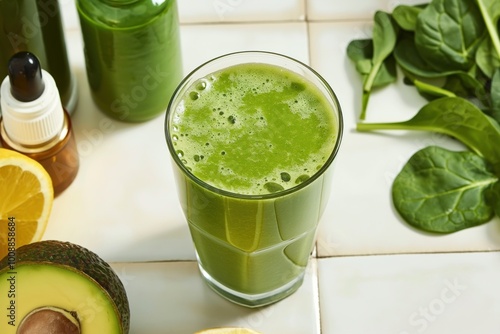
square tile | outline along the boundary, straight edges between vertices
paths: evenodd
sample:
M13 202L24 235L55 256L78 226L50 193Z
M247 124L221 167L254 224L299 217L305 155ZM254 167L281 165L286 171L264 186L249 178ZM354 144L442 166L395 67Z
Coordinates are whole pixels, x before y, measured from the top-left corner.
M223 24L197 25L184 25L181 29L181 41L183 49L183 57L185 72L187 73L199 65L215 57L228 53L239 51L268 51L282 53L307 63L309 62L307 26L305 22L287 22L283 23L267 23Z
M384 334L388 333L407 334L425 333L432 334L453 333L458 334L481 333L496 333L500 331L497 315L500 311L500 289L493 288L500 278L500 252L485 253L430 254L410 255L348 257L324 259L319 260L318 266L322 329L322 334Z
M447 235L436 235L418 231L401 220L392 205L391 190L392 182L411 155L420 149L430 145L436 145L456 150L464 150L463 146L447 137L426 132L389 131L382 133L361 133L356 131L356 126L359 116L361 93L361 79L346 55L346 47L351 40L371 36L370 25L359 22L317 23L310 23L311 65L324 76L337 94L343 111L344 121L344 136L336 162L331 198L320 225L318 236L318 256L398 253L494 250L500 249L500 226L498 217L484 225ZM401 121L411 118L426 102L413 88L403 85L401 75L397 83L372 93L367 112L367 122Z
M218 327L245 327L264 333L320 334L318 312L316 262L312 261L306 274L304 283L294 294L279 302L268 306L256 309L250 309L232 303L224 299L210 289L202 280L201 275L195 262L151 263L117 263L112 265L124 284L128 296L131 309L131 327L130 334L157 334L161 333L184 334L191 334L203 329Z

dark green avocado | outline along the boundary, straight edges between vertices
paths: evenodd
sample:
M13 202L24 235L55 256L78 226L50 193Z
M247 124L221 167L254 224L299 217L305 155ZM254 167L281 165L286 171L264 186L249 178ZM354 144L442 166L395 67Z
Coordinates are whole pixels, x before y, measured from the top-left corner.
M2 325L2 334L53 334L57 333L74 334L93 334L98 333L115 334L125 334L129 333L130 313L127 295L122 282L110 266L96 254L81 246L66 242L56 241L42 241L22 246L13 253L9 254L0 261L0 307L7 312L6 327Z

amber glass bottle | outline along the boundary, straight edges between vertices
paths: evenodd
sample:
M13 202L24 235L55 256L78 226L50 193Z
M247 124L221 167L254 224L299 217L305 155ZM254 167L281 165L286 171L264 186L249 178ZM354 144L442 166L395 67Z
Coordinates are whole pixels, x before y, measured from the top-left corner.
M2 83L0 93L1 100L2 118L0 125L0 140L3 147L17 151L26 155L39 162L47 171L51 177L54 189L54 196L58 195L70 185L76 177L79 167L79 157L69 115L62 106L55 82L51 75L42 69L36 56L28 52L21 52L16 54L9 60L8 75Z

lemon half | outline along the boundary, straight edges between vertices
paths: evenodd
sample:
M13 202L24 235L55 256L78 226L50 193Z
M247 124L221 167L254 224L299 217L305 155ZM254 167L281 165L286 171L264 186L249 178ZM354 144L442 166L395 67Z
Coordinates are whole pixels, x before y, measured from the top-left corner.
M47 225L54 199L53 188L51 178L40 163L16 151L0 148L0 259L6 255L14 244L16 248L29 243L41 240Z

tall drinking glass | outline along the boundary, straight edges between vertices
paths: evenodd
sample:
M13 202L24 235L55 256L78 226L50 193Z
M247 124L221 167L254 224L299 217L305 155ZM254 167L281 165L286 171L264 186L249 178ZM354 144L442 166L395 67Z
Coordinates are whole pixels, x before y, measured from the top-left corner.
M329 198L333 162L339 148L343 126L340 106L332 89L322 77L307 65L286 56L267 52L250 51L228 54L209 61L192 71L181 83L173 95L167 111L165 127L167 144L172 158L179 199L189 227L196 251L201 274L210 287L230 301L249 307L256 307L273 303L290 295L300 287L315 241L317 226Z

